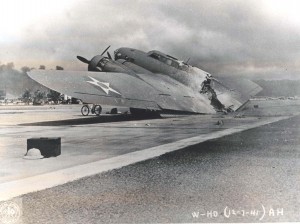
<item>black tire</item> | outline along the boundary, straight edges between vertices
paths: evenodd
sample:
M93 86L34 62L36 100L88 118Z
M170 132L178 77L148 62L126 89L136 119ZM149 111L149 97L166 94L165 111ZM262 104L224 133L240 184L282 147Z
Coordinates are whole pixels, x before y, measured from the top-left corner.
M110 113L113 114L118 114L118 109L116 108L112 108Z
M102 107L99 105L95 105L94 108L94 112L97 116L101 116L100 115L102 111Z
M90 109L88 105L83 105L81 109L81 112L83 116L88 116L90 111Z

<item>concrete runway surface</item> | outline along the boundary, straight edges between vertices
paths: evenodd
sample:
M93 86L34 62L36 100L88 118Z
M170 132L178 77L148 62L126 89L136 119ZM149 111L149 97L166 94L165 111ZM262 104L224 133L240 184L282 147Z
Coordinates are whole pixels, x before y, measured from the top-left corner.
M299 156L299 116L265 117L239 117L215 115L206 115L171 117L165 119L135 120L129 116L112 118L107 114L107 119L90 116L84 119L80 114L80 105L72 106L22 107L0 108L0 133L1 161L0 179L1 199L7 198L6 193L12 193L13 197L33 191L42 190L36 193L32 193L21 196L23 214L21 218L24 223L102 223L115 222L119 223L146 222L214 222L299 221ZM58 157L32 161L21 159L26 151L26 139L33 137L58 137L62 137L62 155ZM59 176L62 180L57 181L57 176L68 172L79 174L69 179L65 175ZM34 188L45 181L50 174L53 179L49 179L44 183L51 182L56 184ZM105 161L113 161L115 166L101 168ZM26 186L29 182L32 186L25 191ZM105 120L116 121L107 123ZM216 124L222 119L221 125ZM78 179L70 183L61 184ZM171 152L183 148L182 150Z
M300 199L300 175L299 126L300 116L292 118L193 146L149 160L115 170L89 177L54 188L23 196L23 222L28 223L139 223L212 222L293 222L300 221L299 203Z

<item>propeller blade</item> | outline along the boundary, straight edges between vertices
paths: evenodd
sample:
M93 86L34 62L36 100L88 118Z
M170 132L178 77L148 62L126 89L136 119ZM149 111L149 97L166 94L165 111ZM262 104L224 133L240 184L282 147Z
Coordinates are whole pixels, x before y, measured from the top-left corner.
M112 58L109 52L107 51L108 58L112 60Z
M110 44L102 53L101 56L110 48Z
M90 62L90 61L83 57L79 56L77 56L77 59L84 63L89 64Z

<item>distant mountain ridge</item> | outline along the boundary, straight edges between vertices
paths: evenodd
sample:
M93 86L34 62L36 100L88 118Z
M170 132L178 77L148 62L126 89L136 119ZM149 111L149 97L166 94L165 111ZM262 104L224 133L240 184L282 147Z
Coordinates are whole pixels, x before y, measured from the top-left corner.
M259 96L263 96L278 97L282 96L286 97L293 96L300 96L300 80L265 80L261 79L259 80L254 80L254 82L261 86L264 89L256 95Z

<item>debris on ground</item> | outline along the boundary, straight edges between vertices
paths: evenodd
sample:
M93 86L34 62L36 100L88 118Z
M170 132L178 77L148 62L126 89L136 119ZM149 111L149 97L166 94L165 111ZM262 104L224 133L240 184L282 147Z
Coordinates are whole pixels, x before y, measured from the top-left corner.
M218 120L216 124L217 125L221 126L225 124L224 123L223 120Z

